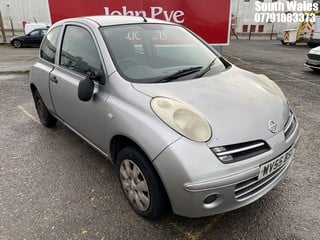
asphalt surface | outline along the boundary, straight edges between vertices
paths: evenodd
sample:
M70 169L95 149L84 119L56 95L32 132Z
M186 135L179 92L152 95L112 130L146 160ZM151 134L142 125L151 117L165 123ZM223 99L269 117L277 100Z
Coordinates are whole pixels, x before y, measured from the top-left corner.
M38 48L22 48L18 49L14 48L9 45L0 45L0 74L20 73L24 73L28 71L29 70L31 65L36 61L38 54Z
M190 219L171 215L160 221L150 222L138 217L130 208L120 190L114 167L105 159L69 130L59 123L55 129L47 129L39 123L33 104L26 74L8 74L19 70L18 65L24 62L24 67L32 64L37 53L36 49L24 49L0 48L0 115L0 239L154 239L184 239L188 240L209 239L251 239L316 240L320 238L320 166L319 161L320 131L320 76L303 66L305 56L309 49L305 46L283 46L275 41L234 41L222 51L229 59L241 67L259 73L264 73L277 82L288 97L297 115L301 129L301 142L290 170L282 182L264 197L249 206L227 213L199 219ZM18 56L27 56L23 61Z

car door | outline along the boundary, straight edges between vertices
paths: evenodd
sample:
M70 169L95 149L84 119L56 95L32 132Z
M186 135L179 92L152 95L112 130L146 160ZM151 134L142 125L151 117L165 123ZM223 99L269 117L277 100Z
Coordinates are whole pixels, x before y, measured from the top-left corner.
M25 38L24 43L27 44L37 44L35 43L39 42L39 38L41 37L40 35L40 31L42 30L37 29L30 32L30 33L25 36ZM41 40L40 41L41 43Z
M33 43L31 44L40 45L43 38L47 32L47 29L41 29L40 28L39 33L36 37Z
M57 116L78 133L97 146L100 150L105 151L106 145L106 105L105 101L108 95L106 85L95 82L95 87L93 97L88 102L80 101L77 94L79 82L84 79L89 72L92 74L105 73L102 61L101 55L97 46L95 39L89 29L82 26L68 25L65 28L60 48L60 56L57 64L50 75L50 88L53 105Z

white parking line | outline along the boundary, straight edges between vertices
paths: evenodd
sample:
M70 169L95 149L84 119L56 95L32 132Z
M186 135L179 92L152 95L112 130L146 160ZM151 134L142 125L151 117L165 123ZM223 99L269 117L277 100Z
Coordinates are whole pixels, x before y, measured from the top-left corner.
M189 229L185 229L178 224L176 223L171 223L171 227L172 225L175 229L176 230L182 234L189 240L198 240L202 239L204 235L208 234L210 231L214 229L216 225L217 225L224 215L225 214L221 214L214 216L211 221L210 221L205 225L199 229L194 229L192 226L190 230Z
M39 124L40 124L39 120L37 119L31 114L21 106L19 104L18 108L30 118L35 122Z

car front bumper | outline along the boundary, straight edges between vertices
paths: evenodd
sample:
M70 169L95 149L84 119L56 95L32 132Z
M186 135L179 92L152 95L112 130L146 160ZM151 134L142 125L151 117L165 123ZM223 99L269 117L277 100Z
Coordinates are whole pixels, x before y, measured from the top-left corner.
M193 142L184 138L180 139L165 149L153 162L162 180L167 192L174 213L178 215L189 217L200 217L218 214L242 207L251 203L260 198L272 189L282 179L289 168L293 158L291 153L286 164L269 176L264 179L258 180L258 176L260 171L260 166L282 155L292 148L292 154L297 147L300 136L298 124L289 138L285 139L283 132L276 135L266 141L272 149L267 152L252 158L229 164L223 164L210 149L207 144L202 144ZM244 186L255 181L248 194L241 197L237 196L237 189L242 188L246 190ZM211 197L211 202L207 204L204 200Z
M313 62L307 60L307 63L306 61L305 66L311 68L315 69L319 69L320 71L320 61L316 62L313 61Z
M316 69L320 69L320 54L311 54L309 53L306 58L306 61L305 66Z

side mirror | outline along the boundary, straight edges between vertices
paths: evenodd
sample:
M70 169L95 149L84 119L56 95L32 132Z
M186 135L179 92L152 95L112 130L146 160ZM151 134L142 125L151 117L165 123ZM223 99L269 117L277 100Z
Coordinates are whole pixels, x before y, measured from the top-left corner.
M87 73L90 75L90 79L94 81L99 83L100 84L104 85L106 83L105 76L103 72L104 71L99 70L101 71L96 71L93 73Z
M81 101L85 101L85 102L89 101L92 97L94 89L94 83L92 79L91 81L91 76L88 74L86 78L79 82L78 91L78 97Z

